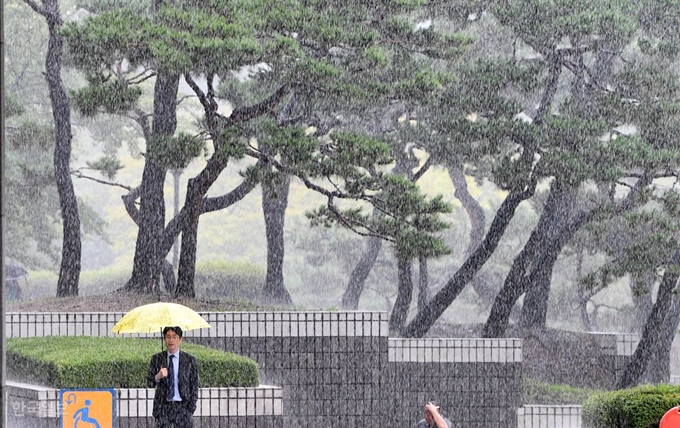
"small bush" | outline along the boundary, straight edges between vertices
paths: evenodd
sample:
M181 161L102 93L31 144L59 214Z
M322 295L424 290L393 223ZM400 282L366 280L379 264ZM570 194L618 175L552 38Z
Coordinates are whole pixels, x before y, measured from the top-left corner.
M555 385L543 382L530 378L525 377L523 380L523 399L525 404L550 405L582 404L592 395L598 391L585 388L578 388L567 385Z
M161 350L160 339L150 339L115 337L44 337L40 338L12 338L7 340L7 361L8 379L57 388L146 388L146 378L151 356ZM250 387L260 385L257 362L245 357L194 344L184 342L181 347L183 351L188 352L196 357L199 365L200 387Z
M655 386L647 385L628 389L609 392L601 392L594 394L584 403L582 411L582 422L584 428L647 428L654 423L658 423L666 412L680 403L680 386L673 386L665 384Z
M264 269L254 265L246 263L219 261L204 262L197 265L194 282L196 286L196 292L199 298L220 299L225 298L229 299L255 301L259 296L265 280L265 273Z

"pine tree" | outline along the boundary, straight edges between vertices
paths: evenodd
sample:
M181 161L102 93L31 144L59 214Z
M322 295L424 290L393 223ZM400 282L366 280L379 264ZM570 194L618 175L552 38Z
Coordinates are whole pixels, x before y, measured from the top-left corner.
M423 204L416 187L380 173L369 175L365 170L390 161L379 141L350 133L331 135L331 144L321 144L317 138L305 136L303 125L321 125L340 112L384 104L389 100L407 99L424 104L441 95L441 90L452 78L429 67L432 60L416 59L413 53L443 59L458 55L466 39L436 34L432 31L415 32L405 15L419 6L419 2L375 2L359 5L331 2L254 2L228 1L200 2L184 1L171 6L159 5L151 16L123 10L102 14L89 20L84 26L70 26L66 33L78 66L89 73L91 86L80 92L80 108L93 114L103 111L116 112L133 111L142 92L134 85L149 75L133 78L117 71L125 61L133 72L144 66L156 75L157 86L162 73L171 77L168 88L175 88L175 77L182 75L195 92L205 110L204 126L214 148L203 171L189 181L185 205L172 227L183 234L177 291L181 295L193 295L196 236L199 216L206 208L205 194L232 158L250 156L285 173L299 177L308 188L328 196L327 208L316 213L321 222L337 221L370 234L397 233L393 225L373 226L357 210L341 210L335 205L336 199L359 199L397 209L369 192L384 191L408 196L411 212L405 207L395 215L410 232L411 227L434 227L422 218L447 208L438 200ZM162 132L147 134L146 165L156 165L142 180L141 221L135 260L146 260L150 270L142 282L133 279L130 289L155 288L157 274L167 241L162 234L162 192L145 188L160 181L175 155L167 148L172 125ZM270 92L253 104L238 106L228 118L217 111L215 78L262 60L274 70L268 75ZM169 91L164 101L156 101L155 123L165 107L167 113L175 98ZM199 87L192 77L203 74L208 80L207 90ZM270 152L249 145L251 136L263 142ZM331 175L345 182L345 189L332 187ZM145 198L156 201L145 212ZM330 189L316 183L326 179ZM406 232L398 240L412 239ZM144 125L146 115L137 118Z

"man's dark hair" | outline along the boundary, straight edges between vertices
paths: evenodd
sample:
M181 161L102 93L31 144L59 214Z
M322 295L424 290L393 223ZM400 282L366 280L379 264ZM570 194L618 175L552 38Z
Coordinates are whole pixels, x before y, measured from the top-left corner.
M168 331L172 331L176 333L181 339L183 335L183 333L182 329L178 326L169 326L164 328L162 333L164 337L166 335Z

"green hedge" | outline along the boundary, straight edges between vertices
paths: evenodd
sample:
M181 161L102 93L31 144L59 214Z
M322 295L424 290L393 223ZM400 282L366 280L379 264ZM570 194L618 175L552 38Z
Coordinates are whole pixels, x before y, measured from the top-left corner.
M650 424L659 422L663 415L670 409L680 404L680 386L673 386L665 384L655 386L647 385L628 389L609 392L600 392L592 395L584 404L582 410L582 423L584 428L648 428Z
M7 351L6 355L8 378L17 381L57 388L146 388L146 378L151 356L161 350L161 340L123 337L45 337L41 338L12 338L7 340ZM259 373L257 363L249 358L185 342L181 346L182 350L190 353L196 357L199 365L200 387L250 387L259 385Z
M523 403L527 404L550 405L582 404L592 395L598 391L585 388L578 388L567 385L555 385L547 383L528 377L523 377Z

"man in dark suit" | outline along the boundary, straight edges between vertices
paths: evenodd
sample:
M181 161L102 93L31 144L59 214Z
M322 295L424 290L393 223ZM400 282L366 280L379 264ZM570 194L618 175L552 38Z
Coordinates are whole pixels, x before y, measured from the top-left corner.
M179 350L183 333L180 327L164 327L163 334L167 350L152 356L147 379L148 386L156 388L154 400L153 413L156 428L193 428L193 416L198 398L199 375L197 362L195 356Z

